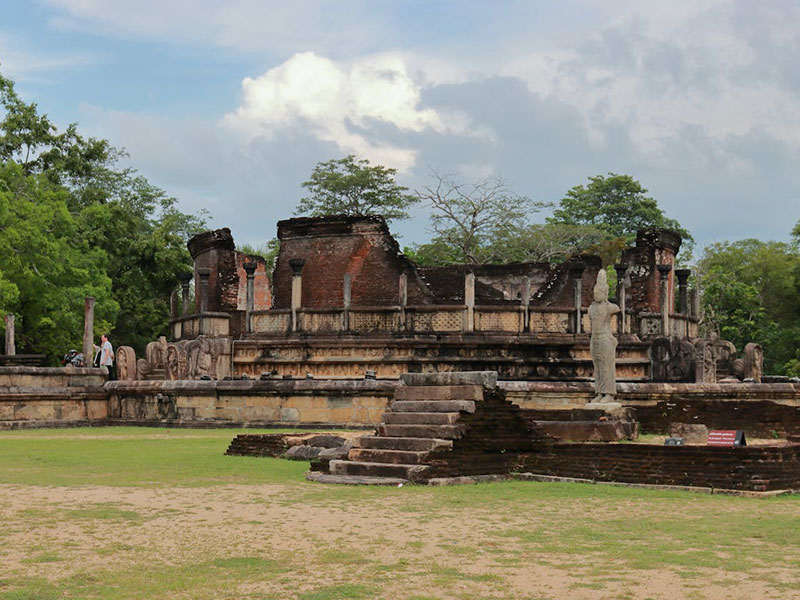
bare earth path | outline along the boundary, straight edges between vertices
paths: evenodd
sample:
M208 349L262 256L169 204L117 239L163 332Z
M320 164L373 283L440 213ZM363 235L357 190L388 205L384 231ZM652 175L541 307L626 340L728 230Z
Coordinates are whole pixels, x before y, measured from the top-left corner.
M793 499L761 500L582 486L517 482L452 488L354 488L308 483L297 477L283 483L153 486L0 484L0 598L205 598L268 599L380 598L395 599L503 598L640 599L800 598L800 542L797 538L800 503ZM237 458L230 461L257 461L267 470L279 460Z

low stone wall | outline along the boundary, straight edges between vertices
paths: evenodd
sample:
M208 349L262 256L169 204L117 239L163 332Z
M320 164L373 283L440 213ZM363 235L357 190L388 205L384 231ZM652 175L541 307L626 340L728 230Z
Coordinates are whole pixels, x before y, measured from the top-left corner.
M109 394L109 418L135 421L170 420L185 422L250 423L274 426L319 425L334 425L344 427L378 424L392 397L396 382L361 380L260 380L132 382L110 382L106 384Z
M48 424L83 423L107 418L108 395L103 386L106 379L106 369L80 368L17 367L0 367L0 428L8 428L34 424Z
M617 400L625 406L634 408L641 432L667 434L671 423L691 423L704 424L710 429L741 429L752 437L783 437L800 434L800 383L765 384L743 383L719 383L715 384L619 383ZM572 420L567 416L559 418L557 412L585 406L594 396L593 384L581 382L542 382L500 381L497 385L506 392L508 398L521 407L536 412L535 418L551 420Z
M727 490L768 491L777 490L800 490L800 444L730 448L707 446L661 446L657 445L576 443L572 444L557 444L520 457L520 467L528 472L561 477L643 484L703 487Z
M0 367L0 427L95 422L111 419L135 422L211 425L289 425L366 426L379 424L399 382L395 380L335 379L192 381L126 381L106 382L104 370L86 368ZM682 384L622 383L618 385L620 403L635 408L641 431L667 434L670 423L701 423L712 429L742 429L751 437L800 435L800 384ZM568 417L558 418L557 411L584 407L594 395L592 383L587 382L501 381L497 384L512 402L527 410L548 411L549 416L534 418L550 420L575 420Z

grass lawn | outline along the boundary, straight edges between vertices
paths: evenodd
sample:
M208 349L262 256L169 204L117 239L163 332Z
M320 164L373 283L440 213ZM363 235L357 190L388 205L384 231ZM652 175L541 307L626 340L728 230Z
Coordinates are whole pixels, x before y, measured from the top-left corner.
M314 484L303 479L308 463L222 455L237 430L186 430L131 428L89 428L83 429L0 432L0 600L101 599L322 599L627 598L800 598L800 496L759 499L593 485L515 482L446 487L365 488Z

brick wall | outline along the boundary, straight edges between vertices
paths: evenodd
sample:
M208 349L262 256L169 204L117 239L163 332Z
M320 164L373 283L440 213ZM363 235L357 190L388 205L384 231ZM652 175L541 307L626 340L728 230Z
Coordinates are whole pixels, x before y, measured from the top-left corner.
M676 255L680 248L682 238L676 233L666 229L644 229L638 232L635 246L623 252L621 262L627 263L629 267L628 272L631 283L629 290L630 299L625 308L655 312L660 312L660 274L657 268L657 264L665 264L674 265ZM674 298L674 268L669 272L668 283L668 298Z
M399 304L399 278L404 271L408 277L408 304L427 304L431 302L430 294L411 263L400 251L398 244L391 236L384 220L379 217L338 217L287 219L278 223L278 234L281 244L273 276L273 307L278 308L290 308L292 271L288 261L296 258L305 260L302 272L303 283L302 306L308 308L342 308L344 274L351 274L351 306L395 306Z
M596 480L659 485L709 487L720 489L760 491L788 489L800 489L800 444L730 448L702 446L664 446L656 445L575 443L545 446L538 451L520 457L520 462L526 471L539 474Z

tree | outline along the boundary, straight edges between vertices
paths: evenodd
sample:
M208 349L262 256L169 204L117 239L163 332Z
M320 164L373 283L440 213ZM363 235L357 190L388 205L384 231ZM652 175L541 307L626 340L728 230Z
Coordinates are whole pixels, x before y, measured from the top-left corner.
M276 236L269 240L269 241L258 246L254 246L250 244L243 244L238 247L239 251L245 254L256 256L263 258L266 263L265 267L268 274L274 270L275 264L280 248L280 241Z
M102 250L90 246L77 235L77 223L68 210L67 192L41 175L25 175L22 165L8 163L0 167L0 310L15 314L17 346L21 352L50 354L51 358L64 353L72 347L79 348L83 327L83 298L91 295L96 299L95 311L97 328L109 329L120 309L111 292L112 283L107 274L107 257Z
M453 258L456 263L483 264L495 262L504 262L503 257L497 255L496 240L511 237L525 228L529 214L537 211L547 204L534 201L528 197L512 193L507 183L498 174L469 183L460 183L453 173L444 173L431 169L433 183L416 192L419 199L428 203L433 209L431 216L432 245L427 245L427 250L436 249L437 256L447 259ZM418 246L416 252L425 255L426 247Z
M321 216L339 214L358 216L381 215L388 221L408 218L407 209L417 202L417 198L406 193L408 188L398 185L395 181L396 170L379 165L371 166L367 159L359 159L354 155L349 155L343 158L317 163L308 181L301 185L310 192L310 196L302 198L294 214L300 215Z
M520 229L514 228L502 233L491 242L492 254L503 262L547 262L553 264L559 263L580 252L602 253L607 235L601 230L593 226L556 223L539 224L534 222Z
M706 333L715 332L734 343L740 351L746 343L753 341L763 345L766 373L800 375L800 260L800 253L796 244L747 239L742 241L716 243L706 248L698 264L697 275L703 292L702 301L703 323Z
M647 196L647 190L637 181L630 176L609 173L607 178L601 175L589 178L590 184L574 186L559 203L548 222L553 224L584 225L592 226L606 233L608 239L619 239L629 243L635 239L637 231L642 228L657 227L672 229L684 238L684 251L682 257L690 254L694 241L690 233L675 220L667 218L654 199Z
M20 316L17 329L20 351L45 352L53 356L65 353L65 346L80 346L83 315L82 304L84 295L96 296L96 327L110 329L118 343L132 344L140 353L147 342L167 333L170 294L176 286L177 275L192 264L185 245L188 238L203 228L203 218L179 212L173 199L129 168L117 168L117 162L126 155L105 140L84 139L73 123L61 134L46 115L40 115L35 104L21 101L11 81L0 74L0 193L4 192L1 216L12 219L0 232L0 243L6 244L0 254L0 306Z

